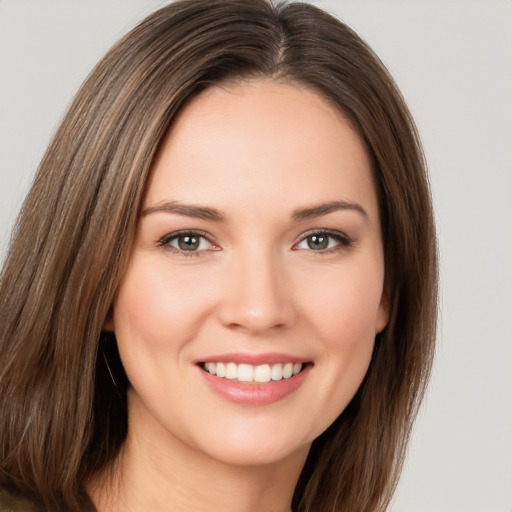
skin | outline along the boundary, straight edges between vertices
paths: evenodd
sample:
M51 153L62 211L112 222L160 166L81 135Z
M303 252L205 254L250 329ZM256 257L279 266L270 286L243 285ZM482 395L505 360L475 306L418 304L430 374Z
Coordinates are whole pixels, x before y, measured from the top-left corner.
M289 510L293 491L312 441L334 421L355 394L368 368L376 335L388 322L387 298L383 290L384 265L377 199L369 160L364 145L345 117L317 93L301 86L267 80L256 80L207 90L188 104L175 121L153 163L133 253L115 299L113 316L106 327L116 333L122 360L131 384L128 394L129 436L117 464L115 495L93 486L92 494L100 510L151 511L260 511L282 512ZM286 353L310 362L308 374L297 390L274 403L259 406L234 403L209 388L197 362L214 355L230 353ZM224 220L197 218L162 209L164 203L196 205L217 210ZM206 233L196 251L180 251L179 239L167 236L183 229ZM309 217L293 218L294 212L342 200L347 207ZM324 230L340 234L344 243L329 237L327 249L310 248L308 235Z

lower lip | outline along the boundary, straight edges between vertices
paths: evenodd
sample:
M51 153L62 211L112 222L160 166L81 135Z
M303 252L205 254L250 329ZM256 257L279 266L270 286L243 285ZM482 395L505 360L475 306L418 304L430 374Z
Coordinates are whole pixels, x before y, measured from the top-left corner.
M221 378L211 374L198 367L206 382L213 391L222 397L236 404L251 406L259 406L271 404L283 399L291 394L301 386L306 378L312 366L308 364L300 373L290 378L261 384L249 383L243 383L225 378Z

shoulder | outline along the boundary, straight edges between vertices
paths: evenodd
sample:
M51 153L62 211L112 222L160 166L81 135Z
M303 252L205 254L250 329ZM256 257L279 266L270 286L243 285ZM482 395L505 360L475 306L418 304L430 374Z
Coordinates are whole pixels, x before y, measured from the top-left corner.
M0 489L0 512L30 512L31 508L29 504L21 499L15 498Z

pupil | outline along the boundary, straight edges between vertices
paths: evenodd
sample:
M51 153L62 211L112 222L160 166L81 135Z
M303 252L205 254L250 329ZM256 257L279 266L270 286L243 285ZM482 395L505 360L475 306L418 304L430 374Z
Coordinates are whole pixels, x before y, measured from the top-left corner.
M199 245L199 241L198 237L192 236L186 235L188 236L183 236L179 238L178 243L180 249L187 251L195 250L197 249Z
M326 249L328 246L328 237L323 235L311 235L308 239L308 245L310 249L318 250L321 249Z

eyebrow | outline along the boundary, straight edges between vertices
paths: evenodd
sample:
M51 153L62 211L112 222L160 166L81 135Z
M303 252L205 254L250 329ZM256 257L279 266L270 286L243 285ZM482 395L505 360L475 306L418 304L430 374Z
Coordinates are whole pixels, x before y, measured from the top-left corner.
M311 206L311 207L293 210L292 218L296 221L309 219L319 217L336 211L347 210L358 212L368 221L369 217L367 213L362 206L357 203L343 200L338 200Z
M175 201L171 201L169 202L163 202L147 208L143 210L141 216L144 216L161 212L180 215L190 217L217 222L221 222L225 221L225 217L217 210L213 208L196 205L191 205L185 204Z
M214 208L201 206L192 204L186 204L175 201L162 202L143 210L141 216L146 216L151 214L160 212L174 214L216 222L223 222L227 219L220 211ZM367 220L369 219L368 215L362 206L357 203L341 200L337 200L294 210L292 214L292 220L297 221L320 217L336 211L347 210L358 212Z

